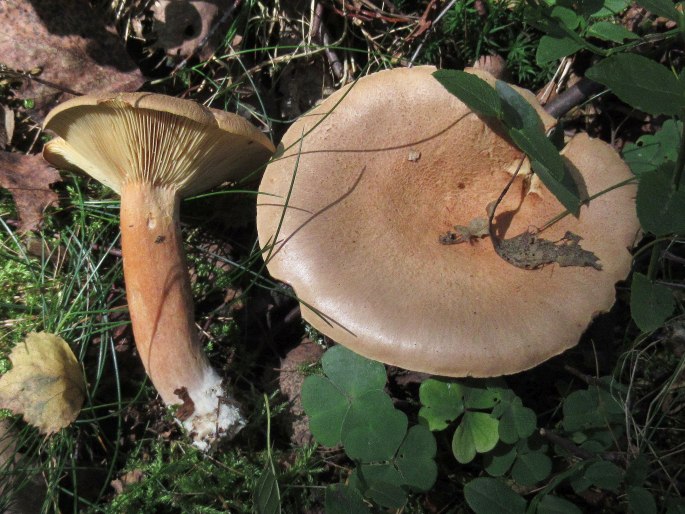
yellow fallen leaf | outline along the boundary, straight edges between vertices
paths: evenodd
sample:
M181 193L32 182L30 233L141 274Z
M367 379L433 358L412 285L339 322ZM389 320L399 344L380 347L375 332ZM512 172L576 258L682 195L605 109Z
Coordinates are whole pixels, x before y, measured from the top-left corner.
M12 369L0 377L0 408L6 408L17 414L22 414L26 422L36 427L44 434L52 434L67 426L75 420L79 413L83 403L85 394L85 383L79 362L66 342L57 335L43 332L29 334L24 342L15 346L9 357L13 365Z

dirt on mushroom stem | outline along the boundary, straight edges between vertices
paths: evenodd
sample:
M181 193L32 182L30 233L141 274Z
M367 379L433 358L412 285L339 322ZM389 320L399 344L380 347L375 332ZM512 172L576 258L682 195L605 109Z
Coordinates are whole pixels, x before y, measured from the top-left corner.
M211 366L201 347L194 321L194 311L188 271L179 222L180 197L175 188L158 186L140 182L125 183L121 192L121 223L124 275L131 319L137 348L149 377L167 405L181 405L176 417L194 437L196 446L206 450L215 439L236 434L245 423L237 407L224 403L225 393L220 376Z

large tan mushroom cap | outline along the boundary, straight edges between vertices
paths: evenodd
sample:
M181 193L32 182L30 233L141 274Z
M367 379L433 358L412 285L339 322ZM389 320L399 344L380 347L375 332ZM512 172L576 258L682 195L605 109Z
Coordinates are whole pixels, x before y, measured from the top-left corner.
M49 142L44 151L45 159L60 168L82 170L119 193L124 183L140 181L174 188L184 197L213 187L224 181L241 178L265 163L275 149L266 136L240 116L208 108L191 101L150 93L122 93L109 95L79 97L65 102L50 112L45 122L45 128L55 132L59 137Z
M485 214L487 204L497 199L522 155L433 79L431 66L379 72L339 91L293 125L283 138L284 155L267 167L261 186L257 220L260 241L271 275L292 285L302 303L303 316L318 330L367 357L409 369L449 376L493 376L517 372L532 367L574 345L594 316L614 304L614 285L628 274L632 257L628 251L637 231L633 186L620 187L582 206L579 219L568 216L540 235L548 240L559 240L568 229L583 237L582 247L598 255L604 270L549 265L535 271L516 268L497 256L489 239L448 246L438 244L438 236ZM580 134L571 140L563 154L578 172L580 189L592 195L632 176L628 168L607 144ZM518 178L497 212L497 229L509 238L533 226L540 226L564 209L542 184L527 186L531 177ZM293 191L284 210L290 187Z

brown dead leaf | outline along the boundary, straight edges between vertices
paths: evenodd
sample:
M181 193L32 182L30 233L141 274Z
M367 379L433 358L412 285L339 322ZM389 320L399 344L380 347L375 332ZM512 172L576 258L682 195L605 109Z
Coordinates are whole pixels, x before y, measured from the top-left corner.
M303 371L304 367L318 361L323 353L323 349L318 345L305 337L298 346L289 351L281 362L279 381L280 390L289 400L292 424L291 441L299 446L304 446L312 441L312 435L309 429L309 424L301 403L301 390L305 375Z
M135 91L145 82L141 73L126 53L122 41L114 34L106 30L103 19L90 5L88 0L1 0L0 5L0 62L12 69L28 71L38 67L43 70L38 78L84 94L125 91ZM20 93L21 97L35 99L35 107L29 112L36 121L41 121L50 108L72 96L59 90L34 81L25 81Z
M210 36L210 32L220 20L220 15L226 12L231 6L231 0L157 0L153 7L153 32L158 37L154 46L163 49L170 56L185 58L190 56L197 52L200 59L208 59L213 52L218 40ZM209 35L209 40L204 41Z
M135 469L124 474L118 479L112 480L110 484L118 495L122 493L129 487L134 484L138 483L142 481L144 477L144 472L138 469Z
M0 408L7 408L15 414L22 414L26 422L38 428L40 432L48 435L56 432L72 423L80 412L85 396L85 383L80 365L68 344L57 335L43 332L29 334L24 342L14 347L9 357L12 363L12 369L0 377Z
M42 215L45 208L57 201L58 195L48 186L60 181L60 174L45 162L40 155L26 155L0 151L0 186L10 191L14 199L21 225L22 232L36 229L42 220Z

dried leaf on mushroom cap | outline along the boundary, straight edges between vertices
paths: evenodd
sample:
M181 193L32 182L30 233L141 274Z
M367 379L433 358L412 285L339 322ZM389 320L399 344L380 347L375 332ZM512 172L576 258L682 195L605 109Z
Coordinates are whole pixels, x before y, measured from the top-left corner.
M637 229L632 186L616 189L582 206L579 219L568 216L543 233L548 240L560 240L569 229L583 238L584 247L596 253L605 270L548 266L534 271L515 268L499 257L488 240L452 246L439 245L438 236L458 224L483 216L487 205L499 196L522 156L496 126L479 118L432 77L432 66L377 72L332 95L289 129L282 141L283 156L269 165L261 182L257 221L260 240L271 275L292 285L302 304L303 315L316 329L365 356L412 370L452 376L493 376L526 370L574 345L595 314L614 304L614 283L626 277L632 258L627 250ZM540 226L564 209L544 186L525 177L518 177L498 209L495 221L498 236L521 234L530 226ZM579 189L591 195L632 176L612 147L583 135L575 137L563 152L580 183ZM406 159L409 151L420 152L420 160ZM531 93L523 95L541 112ZM543 125L555 120L542 114Z
M44 152L46 159L60 167L82 170L117 192L126 181L149 181L161 186L175 187L183 197L214 187L224 181L239 178L254 170L266 160L273 150L273 146L266 136L240 116L208 108L191 101L149 93L133 93L105 96L90 96L77 98L64 103L49 113L44 127L60 136L47 143Z

